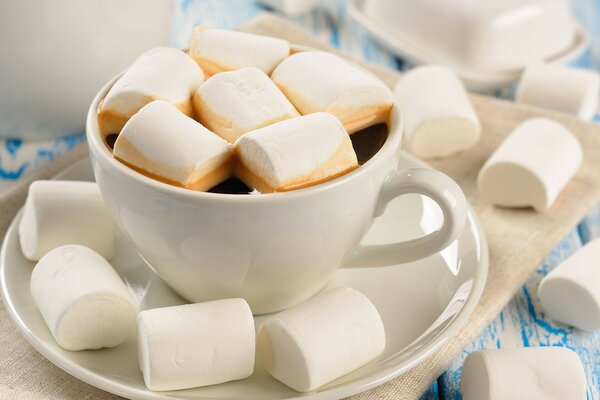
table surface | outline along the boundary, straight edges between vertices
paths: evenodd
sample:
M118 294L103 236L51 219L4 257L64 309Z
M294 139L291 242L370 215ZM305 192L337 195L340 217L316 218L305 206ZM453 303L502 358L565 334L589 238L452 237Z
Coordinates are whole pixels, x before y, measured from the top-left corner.
M452 400L461 399L459 386L462 366L465 357L473 351L488 348L503 348L527 346L566 346L576 351L584 363L588 381L587 400L600 399L600 332L587 333L556 324L545 318L535 294L538 283L549 271L591 239L600 236L600 205L590 211L587 216L552 252L495 320L452 362L448 369L431 387L422 399L427 400L439 399ZM374 43L360 26L350 20L345 8L344 0L321 0L319 8L309 15L293 19L322 39L345 52L394 69L404 70L411 67ZM185 47L194 27L201 23L215 27L232 28L254 17L264 9L251 0L180 0L171 45L178 47ZM28 172L37 168L85 140L83 133L47 141L25 141L17 139L0 139L0 189L5 188ZM600 70L600 0L573 0L574 13L591 35L591 47L574 65ZM511 89L498 92L497 96L510 98Z

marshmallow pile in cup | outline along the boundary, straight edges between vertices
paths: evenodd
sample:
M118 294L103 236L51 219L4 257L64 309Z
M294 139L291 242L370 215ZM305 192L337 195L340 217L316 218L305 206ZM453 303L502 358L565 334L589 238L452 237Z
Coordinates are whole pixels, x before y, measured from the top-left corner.
M129 167L149 177L169 184L200 191L207 191L231 177L236 177L257 193L281 192L307 187L336 178L357 168L359 164L349 135L371 126L387 122L392 105L391 91L374 76L337 56L323 52L307 51L290 54L290 44L284 40L232 31L199 27L194 33L188 54L175 49L157 48L144 53L113 86L99 105L98 116L100 130L111 145L114 141L113 156Z

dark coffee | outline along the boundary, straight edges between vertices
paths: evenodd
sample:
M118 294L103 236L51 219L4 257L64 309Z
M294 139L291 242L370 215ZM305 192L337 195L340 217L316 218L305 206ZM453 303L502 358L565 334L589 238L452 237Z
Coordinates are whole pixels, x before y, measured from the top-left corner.
M381 148L387 139L388 129L386 124L377 124L359 131L350 136L355 153L356 153L359 165L363 165L373 157ZM245 194L250 194L254 191L240 180L232 177L208 190L209 193L232 194L236 195ZM106 144L113 150L118 134L113 134L106 135Z

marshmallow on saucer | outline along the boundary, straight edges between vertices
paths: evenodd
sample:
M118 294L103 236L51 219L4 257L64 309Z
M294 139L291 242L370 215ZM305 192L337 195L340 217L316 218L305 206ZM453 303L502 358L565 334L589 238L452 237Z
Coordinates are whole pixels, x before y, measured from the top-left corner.
M68 244L79 244L89 247L109 259L113 256L114 248L115 225L103 201L96 183L71 181L35 181L30 186L19 227L19 236L21 248L25 257L30 260L37 261L48 252L57 247Z
M253 316L247 302L242 299L227 299L208 302L153 309L141 312L138 319L139 325L138 339L140 367L143 373L145 383L148 388L155 391L174 390L210 385L246 378L253 373L255 358L255 332Z
M447 157L472 146L479 140L481 128L479 120L463 85L454 72L446 67L431 65L416 68L402 76L394 91L399 100L404 123L405 140L410 151L421 157L428 158Z
M329 113L315 113L309 115L282 121L243 135L235 144L239 159L236 174L242 181L262 192L271 192L288 191L317 184L344 174L357 167L357 158L348 135L339 121Z
M193 115L191 96L204 80L203 72L193 60L180 50L169 48L155 48L141 55L127 71L112 87L101 104L99 110L99 119L100 129L103 134L118 133L130 117L147 104L158 99L169 101L187 115Z
M104 258L89 248L78 245L66 245L52 250L42 257L33 270L30 283L31 293L34 300L57 343L66 350L75 351L117 346L134 335L136 327L137 308L127 288L119 276Z
M465 361L461 381L461 391L464 400L488 400L521 399L550 400L584 400L586 390L586 380L584 370L580 360L576 353L567 348L555 347L532 347L530 348L521 348L479 351L470 354Z
M198 27L193 35L189 51L190 56L200 65L208 77L220 72L239 69L245 67L257 67L267 74L271 73L278 64L289 55L290 51L289 43L285 40L264 36L235 31Z
M496 205L506 207L532 207L539 212L549 208L563 189L575 174L582 161L582 149L576 137L559 123L545 118L533 118L522 123L510 134L483 166L478 177L479 189L484 198Z
M260 3L266 6L290 16L298 16L306 14L312 11L316 6L318 0L259 0Z
M538 296L545 314L553 320L560 322L588 331L600 329L600 270L599 266L600 254L600 238L597 238L584 246L548 274L541 282L538 288Z
M193 97L193 104L200 122L212 131L232 143L245 133L271 124L282 120L299 116L298 112L284 95L265 73L256 68L244 68L239 70L217 74L208 79L197 91Z
M257 350L269 373L279 381L300 392L309 392L362 366L382 353L385 347L385 333L383 324L377 310L368 298L356 290L349 288L337 288L320 294L305 302L277 314L262 323L257 334Z
M273 71L272 78L302 115L323 111L331 113L341 121L349 133L353 133L374 124L386 121L393 104L391 92L382 82L372 75L347 61L333 54L322 52L307 51L295 54L287 58Z
M116 140L113 153L115 158L138 171L150 177L175 185L202 191L207 190L231 176L232 164L232 150L229 144L194 120L180 112L176 107L165 101L154 101L143 108L129 120Z
M584 120L591 120L597 111L600 87L600 77L597 72L553 64L532 64L526 68L521 78L516 95L517 102L575 115Z

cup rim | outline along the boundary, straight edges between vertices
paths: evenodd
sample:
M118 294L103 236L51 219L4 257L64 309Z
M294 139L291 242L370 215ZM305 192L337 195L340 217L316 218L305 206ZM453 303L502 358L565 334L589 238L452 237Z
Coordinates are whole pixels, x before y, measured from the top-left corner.
M264 193L246 196L198 191L172 185L151 178L132 169L115 159L101 137L97 118L99 105L114 84L127 70L124 70L108 81L95 96L89 108L86 123L86 136L89 149L93 157L106 168L116 174L122 175L142 185L163 193L169 196L195 200L227 202L261 202L297 198L311 195L338 187L367 173L382 161L385 156L400 150L403 133L403 122L398 102L392 93L393 104L388 123L388 136L384 144L375 155L364 164L350 172L326 182L311 186L286 192ZM302 51L307 48L297 46Z

